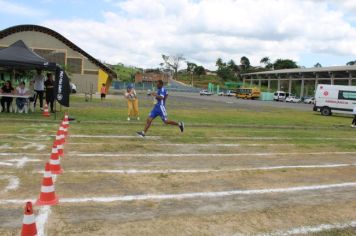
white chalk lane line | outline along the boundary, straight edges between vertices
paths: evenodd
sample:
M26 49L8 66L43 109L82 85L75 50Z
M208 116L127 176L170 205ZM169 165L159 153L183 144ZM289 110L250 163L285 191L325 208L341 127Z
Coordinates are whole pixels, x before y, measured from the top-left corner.
M356 138L352 137L292 137L294 138L289 137L271 136L263 136L259 137L253 136L235 136L237 137L223 136L219 137L219 136L208 137L198 136L193 137L199 139L203 139L207 138L211 139L232 140L356 140ZM70 134L69 137L72 138L104 138L108 139L112 138L125 139L139 138L137 139L152 139L173 138L180 137L178 136L147 136L144 138L142 138L137 135L107 135L103 134L99 135L80 135ZM23 134L19 135L18 133L7 133L1 134L0 132L0 136L21 137L37 137L41 138L54 137L54 134L42 135L44 134Z
M143 143L139 145L148 146L169 146L188 147L256 147L275 146L295 146L295 144L267 144L269 143L263 144L264 143L259 144L255 143L251 144L228 143L207 143L203 144L197 143L184 143L186 144L178 143L153 143L151 144L147 143ZM68 144L72 146L79 145L106 145L109 143L77 143L73 143Z
M282 230L269 233L257 234L257 236L285 236L298 235L302 235L314 233L319 233L324 231L333 230L337 230L349 228L355 228L356 226L356 221L350 221L352 222L342 223L328 224L324 224L313 226L304 226L291 229L284 231L282 231ZM239 234L234 235L237 236L241 234Z
M356 182L347 182L343 183L324 185L318 185L304 186L281 188L263 189L241 190L222 191L216 192L195 192L189 193L167 194L154 194L132 195L109 196L99 197L92 197L70 198L61 198L59 203L83 203L90 202L103 203L123 201L135 201L158 200L178 200L196 198L215 198L231 196L242 195L256 195L274 193L290 193L304 191L318 191L322 190L335 189L336 192L338 190L336 189L354 188L356 187ZM22 204L26 201L23 199L0 199L0 204Z
M299 152L292 152L288 153L288 152L275 153L271 152L267 153L182 153L145 153L147 154L141 153L81 153L71 152L68 154L72 156L85 157L217 157L240 156L264 156L287 155L345 155L356 154L356 152L305 152L307 153Z
M46 229L46 225L48 221L49 217L51 213L51 206L41 206L38 214L36 218L37 234L37 236L46 236L47 234ZM56 183L57 175L52 175L52 179L54 185L55 181Z
M156 174L179 173L198 173L221 172L228 172L251 171L269 170L290 169L307 169L330 168L334 168L349 167L356 166L356 162L355 164L336 164L314 165L307 165L273 166L266 166L262 167L244 168L222 169L160 169L162 170L156 169L121 169L99 170L67 170L64 172L71 173L100 173L123 174ZM35 173L43 173L42 171Z
M8 181L8 185L1 191L0 192L7 192L12 190L16 190L19 187L20 181L18 177L13 175L0 175L0 180L6 180Z
M70 152L66 155L72 156L83 157L217 157L240 156L268 156L285 155L283 156L292 155L347 155L356 154L356 152L270 152L248 153L145 153L147 154L141 153L88 153ZM51 154L35 153L8 153L0 152L0 156L26 156L24 155L33 156L48 156Z

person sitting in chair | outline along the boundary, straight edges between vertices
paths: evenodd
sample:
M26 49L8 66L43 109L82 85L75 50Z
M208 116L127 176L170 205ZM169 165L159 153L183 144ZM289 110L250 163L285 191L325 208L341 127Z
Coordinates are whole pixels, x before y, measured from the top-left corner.
M16 89L16 92L17 94L22 96L27 95L29 94L29 90L26 88L25 87L25 82L22 81ZM17 98L16 99L16 104L19 112L22 113L24 110L24 108L28 101L27 102L27 98L23 98L19 97Z
M6 94L13 94L14 92L14 88L12 86L10 81L6 81L3 87L0 89L0 93L2 93L3 94L0 101L1 102L2 112L5 112L5 104L6 106L6 110L9 114L10 110L10 107L13 100L13 97L8 97L3 95Z

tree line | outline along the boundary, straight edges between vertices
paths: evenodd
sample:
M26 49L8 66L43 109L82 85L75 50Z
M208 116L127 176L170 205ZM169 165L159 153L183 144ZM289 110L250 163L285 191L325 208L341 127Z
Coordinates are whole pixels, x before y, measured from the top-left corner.
M261 66L252 66L248 57L242 56L240 59L239 63L237 63L232 59L226 62L222 58L218 58L215 64L217 68L216 73L219 78L223 81L236 81L241 79L241 74L272 70L290 69L297 68L301 68L294 60L290 59L282 59L280 58L273 61L268 57L261 58L260 62ZM191 75L196 75L198 76L206 74L206 69L202 65L198 65L185 59L181 53L176 55L162 55L163 62L160 64L163 69L169 70L173 72L173 76L176 80L179 70L184 64L185 61L186 68L186 72ZM356 60L347 63L348 66L356 65ZM314 67L323 67L319 62L314 65Z

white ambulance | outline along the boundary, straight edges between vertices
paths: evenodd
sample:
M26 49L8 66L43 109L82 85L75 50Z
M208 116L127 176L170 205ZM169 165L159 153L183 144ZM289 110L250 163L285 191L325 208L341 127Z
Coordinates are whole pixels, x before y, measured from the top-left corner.
M320 111L322 115L327 116L331 115L333 112L338 113L351 114L355 106L356 108L356 86L348 86L332 85L318 84L315 95L315 102L313 110L316 111Z

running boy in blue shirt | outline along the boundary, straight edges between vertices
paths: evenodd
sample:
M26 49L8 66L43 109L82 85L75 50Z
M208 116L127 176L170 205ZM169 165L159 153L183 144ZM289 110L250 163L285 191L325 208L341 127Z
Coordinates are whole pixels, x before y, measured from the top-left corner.
M185 131L184 130L184 123L182 122L177 122L170 120L168 120L166 111L165 106L168 95L167 91L163 86L163 82L164 81L161 80L157 81L157 89L158 89L156 93L152 93L151 95L155 97L155 101L156 103L149 116L147 119L145 127L143 131L137 132L138 136L145 137L146 133L148 130L153 120L158 116L160 116L160 117L165 124L174 125L174 126L178 126L181 132Z

